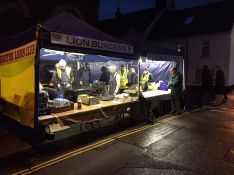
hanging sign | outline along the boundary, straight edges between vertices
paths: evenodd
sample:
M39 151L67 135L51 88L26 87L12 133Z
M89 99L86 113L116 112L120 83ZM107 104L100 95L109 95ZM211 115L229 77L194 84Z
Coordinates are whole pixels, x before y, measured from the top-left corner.
M112 42L105 41L92 39L83 37L79 37L70 35L53 32L51 32L51 43L58 44L66 45L84 48L88 48L92 49L109 51L123 53L130 54L134 54L134 47L129 45L124 44L120 44Z

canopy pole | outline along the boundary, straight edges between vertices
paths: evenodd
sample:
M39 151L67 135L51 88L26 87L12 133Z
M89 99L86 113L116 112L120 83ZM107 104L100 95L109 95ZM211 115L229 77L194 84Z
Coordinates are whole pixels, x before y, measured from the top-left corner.
M39 125L38 121L39 113L38 109L39 101L39 73L40 57L41 40L41 26L42 25L38 24L36 30L36 47L35 64L34 66L35 70L35 95L34 100L35 98L34 105L34 129L38 129Z
M140 81L140 63L141 57L139 54L138 59L138 98L140 95L140 86L141 88Z

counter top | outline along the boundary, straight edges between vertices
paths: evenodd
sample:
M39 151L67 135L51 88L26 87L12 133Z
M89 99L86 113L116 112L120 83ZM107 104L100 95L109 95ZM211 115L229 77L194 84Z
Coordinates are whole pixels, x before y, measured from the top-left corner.
M155 91L151 91L143 92L142 94L144 98L149 98L159 96L165 95L169 95L172 93L170 91L156 90Z
M47 115L41 116L39 116L39 122L46 121L44 120L49 120L55 118L66 117L89 112L113 106L122 105L138 101L138 97L130 97L122 99L117 99L109 101L100 101L100 104L92 105L88 105L82 104L82 109L77 110L77 103L74 104L74 110L67 111L59 113Z

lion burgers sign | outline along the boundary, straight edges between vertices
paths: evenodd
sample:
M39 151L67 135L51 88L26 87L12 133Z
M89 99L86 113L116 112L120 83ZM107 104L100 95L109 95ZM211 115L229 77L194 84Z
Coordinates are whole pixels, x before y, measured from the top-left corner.
M109 51L123 53L130 54L134 54L134 47L129 45L124 44L120 44L112 42L110 42L99 40L92 39L83 37L79 37L65 34L55 32L51 32L51 43L65 45L77 47L86 48L92 49Z

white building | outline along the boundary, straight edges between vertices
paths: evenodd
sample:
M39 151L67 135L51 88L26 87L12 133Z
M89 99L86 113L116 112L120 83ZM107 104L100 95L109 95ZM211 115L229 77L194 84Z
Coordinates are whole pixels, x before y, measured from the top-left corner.
M120 29L121 33L116 33L116 27L113 34L116 35L123 39L136 43L139 43L156 47L159 45L184 53L184 57L186 62L187 84L192 85L200 85L202 66L207 65L213 74L214 68L218 65L222 68L225 74L226 81L226 85L230 86L234 85L234 30L233 26L234 20L234 3L230 1L225 1L212 4L180 10L155 9L151 9L122 16L122 22L126 25L121 25ZM102 29L108 32L108 24L112 22L110 21L103 21L101 24ZM151 16L154 12L154 17ZM133 25L133 20L135 21Z

